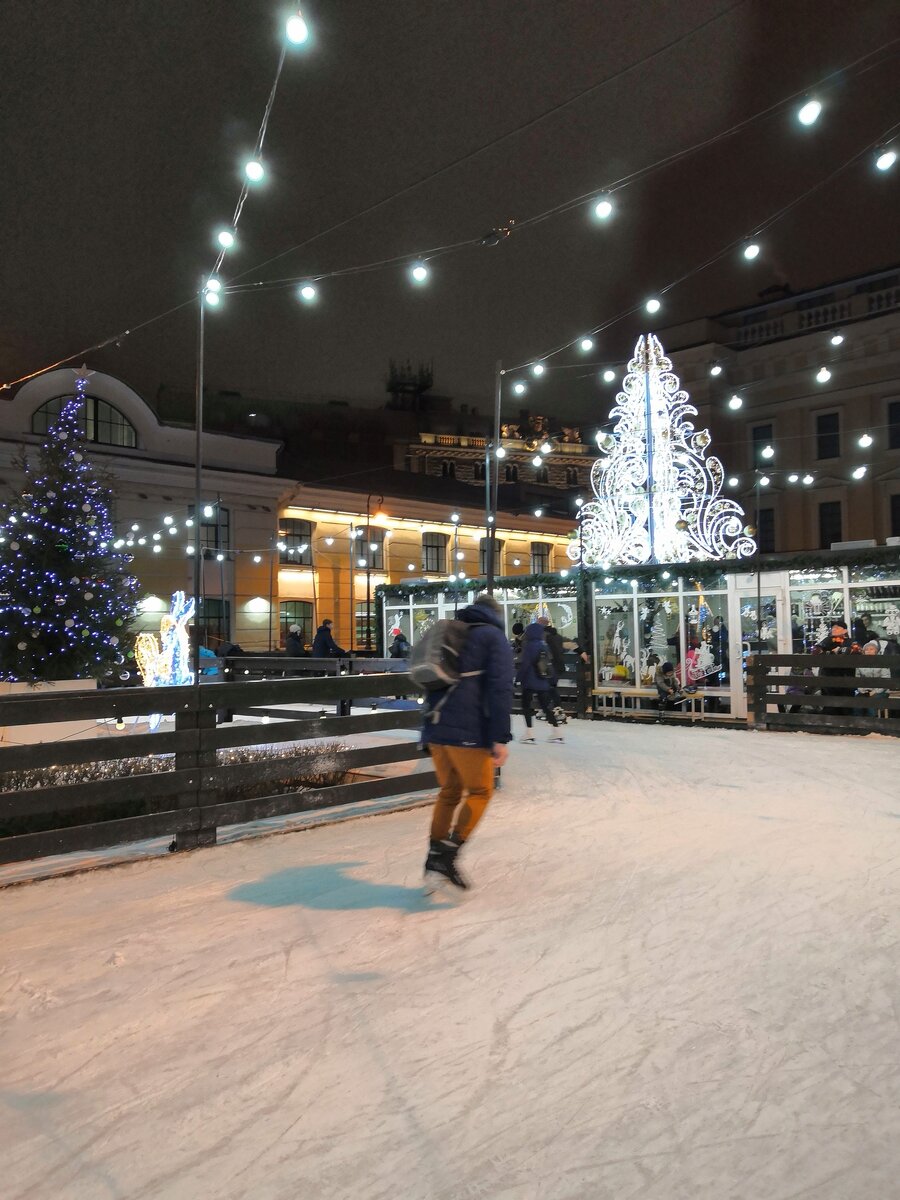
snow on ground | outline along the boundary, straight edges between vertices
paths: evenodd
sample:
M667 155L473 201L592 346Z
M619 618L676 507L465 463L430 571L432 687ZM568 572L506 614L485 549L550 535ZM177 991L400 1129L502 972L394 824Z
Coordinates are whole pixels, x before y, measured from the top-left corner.
M896 1195L900 1173L898 1036L900 751L897 741L601 723L569 725L567 746L515 746L502 790L467 852L477 891L455 907L424 901L418 888L428 813L402 812L0 891L0 1004L3 1194L6 1200L333 1200L799 1200L883 1200Z

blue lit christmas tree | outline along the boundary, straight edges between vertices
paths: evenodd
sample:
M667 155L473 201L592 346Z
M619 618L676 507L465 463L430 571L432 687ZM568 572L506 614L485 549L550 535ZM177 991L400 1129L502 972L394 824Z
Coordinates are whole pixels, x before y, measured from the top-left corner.
M124 642L134 613L137 582L130 573L131 557L111 550L114 535L110 515L111 490L100 479L83 452L80 418L90 371L76 370L75 395L66 401L39 452L37 463L24 460L25 484L20 495L0 508L0 680L27 682L79 678L96 678L121 671L129 652Z

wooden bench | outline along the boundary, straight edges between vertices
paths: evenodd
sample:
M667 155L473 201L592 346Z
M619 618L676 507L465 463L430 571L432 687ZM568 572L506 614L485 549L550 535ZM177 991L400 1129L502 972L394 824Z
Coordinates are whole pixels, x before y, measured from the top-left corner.
M655 686L651 687L628 685L606 685L592 688L592 695L601 701L600 716L637 717L655 719L661 715L658 705L658 692ZM693 722L704 719L705 714L704 703L706 691L698 690L687 696L684 702L676 709L666 711L666 717L684 717ZM643 709L638 706L642 700L654 700L652 707Z

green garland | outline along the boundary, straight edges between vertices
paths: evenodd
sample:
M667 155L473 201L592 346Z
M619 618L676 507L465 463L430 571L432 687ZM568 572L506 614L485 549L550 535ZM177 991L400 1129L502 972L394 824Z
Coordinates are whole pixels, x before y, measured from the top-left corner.
M612 577L613 582L607 585L611 591L619 591L624 583L636 578L641 591L665 591L679 576L705 590L724 586L723 576L729 574L836 568L844 566L896 567L900 575L900 546L832 551L809 551L758 555L752 558L668 564L647 564L606 568L592 567L584 569L583 576L586 582L602 585L605 578ZM420 583L379 585L375 591L383 603L389 600L477 592L485 587L485 579L476 577L461 581L449 580ZM528 590L542 588L545 596L570 596L576 591L580 569L574 564L567 579L561 579L558 573L548 573L499 577L495 585L497 589ZM662 570L667 570L672 578L668 581L659 578Z

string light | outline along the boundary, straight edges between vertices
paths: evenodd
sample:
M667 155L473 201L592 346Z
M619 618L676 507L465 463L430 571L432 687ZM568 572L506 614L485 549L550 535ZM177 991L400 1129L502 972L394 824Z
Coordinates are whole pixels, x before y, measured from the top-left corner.
M876 154L875 165L878 170L884 172L890 170L894 165L897 159L896 151L892 148L886 149L879 149Z
M540 447L540 453L545 455L551 453L553 448L549 441L544 441Z
M858 445L862 448L869 448L873 443L873 439L871 435L867 433L863 433L858 439Z
M513 390L516 395L523 395L527 391L527 387L525 383L519 381L514 384Z
M207 280L206 287L207 291L213 293L217 293L221 291L222 283L216 276L212 276Z
M410 269L410 275L414 283L420 285L426 282L429 277L429 268L422 262L416 262Z
M648 314L653 315L659 312L661 305L661 301L654 297L647 300L645 304L645 309Z
M771 481L768 475L762 475L759 480L761 486L768 486Z
M606 221L612 216L614 209L611 199L607 195L603 195L594 202L593 209L594 216L601 221Z
M495 455L497 459L502 459L506 457L507 452L505 448L501 445L496 448Z
M589 337L583 337L579 343L581 351L586 353L591 351L594 347L594 341Z
M299 45L303 44L308 40L309 34L309 29L299 9L297 13L289 17L286 23L286 34L288 41L295 45Z
M227 250L233 248L236 240L232 230L224 229L218 232L216 236L216 241L220 248Z
M717 377L722 374L723 368L719 363L714 363L710 368L709 374L714 377Z
M839 332L835 332L830 339L830 344L836 347L841 345L844 341L844 336Z
M796 483L799 479L799 475L795 473L790 473L787 478L789 483Z
M818 371L815 378L820 383L826 383L831 379L832 375L831 371L827 367L823 366Z
M743 405L743 398L736 394L733 394L728 401L729 408L733 410L739 410Z
M802 479L802 483L807 486L808 486L814 483L814 476L810 474L805 474Z
M767 445L761 449L761 457L767 460L771 460L774 457L775 453L774 447Z
M220 305L220 296L218 293L211 291L204 291L204 300L209 306L216 307Z
M604 382L609 383L614 382L616 378L616 374L614 370L610 369L606 369L603 373L603 378Z
M822 110L822 105L816 98L810 98L797 110L797 119L803 125L808 127L814 124L820 115Z
M318 293L316 287L311 283L306 282L298 288L298 296L304 303L309 304L316 301Z
M261 555L258 554L254 554L252 560L256 565L260 564L262 560Z
M263 165L258 159L250 159L245 164L244 169L244 173L248 181L252 183L258 183L263 179L265 172Z
M531 368L533 376L540 377L545 373L545 367L543 363L539 362L535 362Z
M542 466L543 462L542 458L539 454L534 456L532 460L532 465L536 467Z
M855 468L852 472L853 478L858 480L863 478L866 474L867 470L867 466L862 465Z
M715 141L731 136L744 129L752 122L763 119L775 110L789 102L793 98L789 96L771 105L767 106L746 120L738 123L711 138L705 138L697 145L680 150L674 157L682 157ZM255 151L255 156L244 165L251 168L251 173L260 177L265 173L260 157L268 119L280 75L281 61L279 67L260 130ZM795 207L797 203L859 158L858 153L819 183L814 185L762 223L767 227ZM661 170L672 161L673 155L669 154L658 161L630 174L615 182L615 187L622 187L644 178L652 172ZM877 51L873 51L831 72L817 82L815 86L826 86L841 75L845 75L851 68L858 67L876 54L883 51L884 47L879 47ZM581 196L557 206L547 212L517 223L516 229L525 228L556 213L569 211L577 203L582 203L585 198ZM76 355L51 364L27 375L0 385L4 389L27 380L72 360ZM822 107L818 100L809 100L798 110L804 120L812 121L817 118ZM77 353L79 355L86 354L111 344L135 331L129 328ZM466 238L451 246L439 248L441 252L466 249L472 245L472 238ZM152 317L141 324L146 325L161 319L169 313L189 304L190 300ZM386 265L382 264L368 264L352 269L343 268L333 274L345 274L370 270L373 265ZM718 255L713 259L701 264L675 282L682 282L710 264L711 261L715 261L722 255ZM236 214L231 227L235 230L244 199L244 192L242 191L236 210ZM599 328L607 328L634 310L630 308L611 320L606 322ZM277 287L293 281L273 280L268 282L269 286ZM240 289L253 287L254 291L260 289L260 281L251 285L240 285ZM893 150L880 150L877 157L894 154ZM608 197L608 193L600 193L600 199L595 199L595 205L600 204L601 200ZM291 250L284 251L274 258L279 258L300 247L292 247ZM344 224L356 218L349 218L339 224ZM871 142L865 153L871 153ZM888 130L884 136L888 137L893 130ZM229 290L240 290L238 287ZM302 28L298 24L296 29ZM888 159L884 158L886 165ZM599 329L591 332L599 332ZM861 74L863 69L857 73ZM667 286L674 286L674 283Z
M760 245L755 241L751 240L744 245L743 250L743 257L749 261L755 260L760 255Z
M731 476L728 480L728 487L735 488L739 486L739 478L735 476Z
M543 515L543 509L539 507L534 510L534 516L537 518L541 518Z

